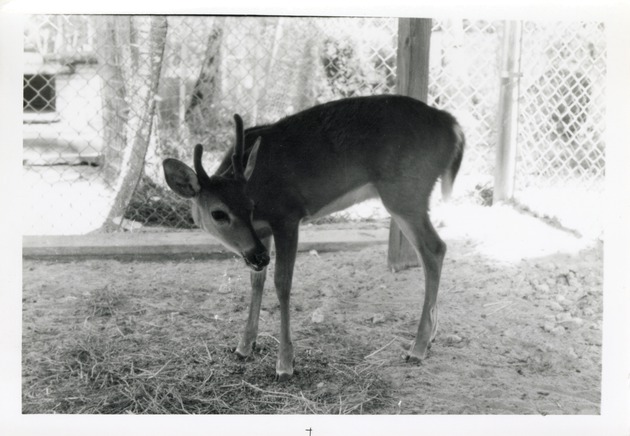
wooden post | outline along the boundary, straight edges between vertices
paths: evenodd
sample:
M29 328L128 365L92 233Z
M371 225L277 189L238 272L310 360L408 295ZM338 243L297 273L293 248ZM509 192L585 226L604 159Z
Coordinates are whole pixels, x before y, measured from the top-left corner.
M493 205L513 197L516 159L517 126L520 73L521 41L522 29L521 22L511 21L505 23L503 41L500 90L499 111L498 141L495 172L495 177L493 197Z
M427 102L429 78L429 60L430 42L432 23L432 19L404 18L399 18L398 25L397 77L398 83L397 90L399 94L409 96ZM419 264L417 255L398 227L394 220L390 221L390 226L388 256L388 267L394 271L399 271Z

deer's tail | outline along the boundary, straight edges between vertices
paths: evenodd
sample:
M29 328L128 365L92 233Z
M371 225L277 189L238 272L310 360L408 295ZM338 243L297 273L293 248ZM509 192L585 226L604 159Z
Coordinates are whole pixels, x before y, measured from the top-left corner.
M460 125L455 121L452 128L455 139L455 151L451 162L442 175L441 180L441 186L442 196L444 200L448 200L452 192L454 182L460 168L463 157L463 154L465 146L465 136Z

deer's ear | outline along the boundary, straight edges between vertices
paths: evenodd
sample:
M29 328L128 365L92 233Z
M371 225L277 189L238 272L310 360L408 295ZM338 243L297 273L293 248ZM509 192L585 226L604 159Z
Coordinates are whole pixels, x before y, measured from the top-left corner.
M178 160L169 158L163 161L163 167L166 181L169 187L177 194L185 198L191 198L197 195L200 191L200 187L197 175L190 167Z
M257 156L261 142L261 137L258 137L250 153L248 158L247 165L244 171L244 176L246 180L249 180L254 170L256 164Z

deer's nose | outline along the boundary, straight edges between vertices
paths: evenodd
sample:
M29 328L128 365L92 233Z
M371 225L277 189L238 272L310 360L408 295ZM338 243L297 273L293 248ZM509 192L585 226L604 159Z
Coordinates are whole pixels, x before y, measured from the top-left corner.
M252 253L247 253L243 255L244 260L248 266L257 271L261 270L269 264L270 260L269 253L265 250L259 250L261 251L256 251Z
M257 262L258 263L264 266L268 265L270 258L267 252L263 251L264 252L256 253L254 256Z

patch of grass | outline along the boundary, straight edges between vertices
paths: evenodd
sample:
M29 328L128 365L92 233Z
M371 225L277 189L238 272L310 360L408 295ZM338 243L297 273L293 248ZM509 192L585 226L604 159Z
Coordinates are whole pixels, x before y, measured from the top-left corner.
M107 336L93 330L82 332L81 336L64 347L51 361L47 371L56 378L56 384L48 389L49 395L37 399L31 394L33 386L25 393L24 413L157 414L344 414L368 413L377 409L387 401L389 387L376 373L377 366L366 362L356 365L331 361L320 352L309 350L301 352L295 357L299 365L292 380L286 384L275 381L275 345L266 344L245 361L241 361L226 347L211 346L203 342L180 344L174 343L162 348L134 340Z
M340 333L336 325L320 328L323 338L346 351L317 349L316 345L296 345L296 372L289 382L281 383L275 380L277 341L269 335L261 335L252 356L244 360L237 358L227 344L234 344L241 323L233 325L231 320L198 318L196 313L204 310L196 307L177 308L186 316L171 316L163 307L137 302L113 287L106 287L87 294L75 304L77 319L84 321L73 325L71 334L66 334L58 341L51 340L35 349L30 346L24 356L23 413L162 414L355 414L376 412L390 401L390 385L379 376L379 365L364 360L365 351L345 337L341 342L330 339ZM199 330L198 322L209 324L206 330ZM212 333L212 343L201 335Z
M122 307L125 302L125 298L118 290L112 289L107 285L105 288L94 291L91 295L91 297L87 303L87 309L92 317L109 317L114 315L118 309Z

